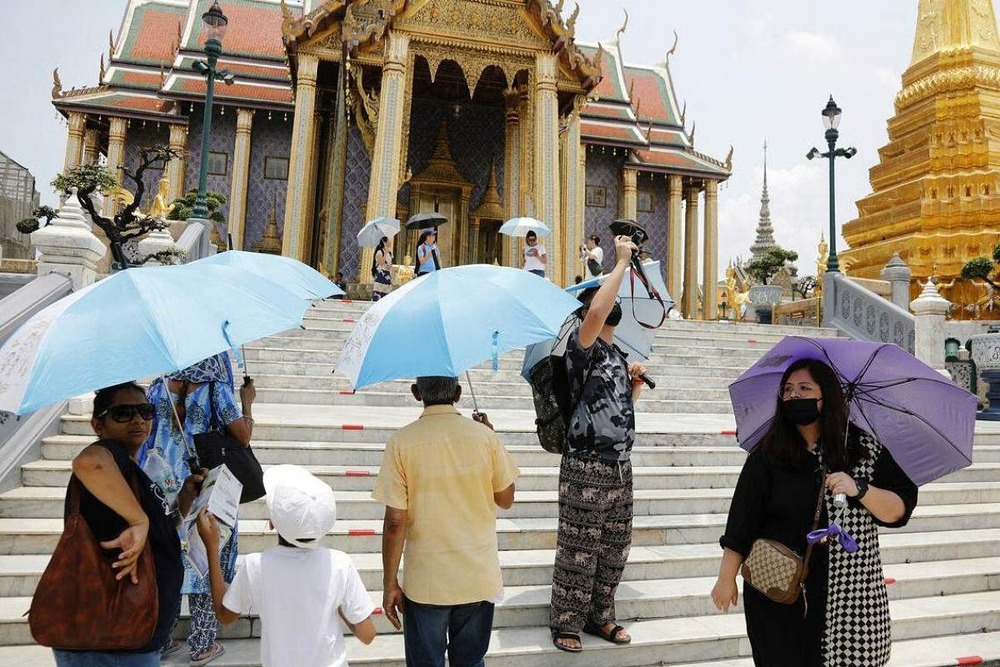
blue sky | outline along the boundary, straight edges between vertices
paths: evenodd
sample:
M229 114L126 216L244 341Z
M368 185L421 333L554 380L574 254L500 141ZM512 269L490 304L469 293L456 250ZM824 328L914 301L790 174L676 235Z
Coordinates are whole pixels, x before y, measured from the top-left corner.
M841 144L859 149L854 160L838 162L838 217L840 224L856 216L855 201L869 193L868 169L877 163L877 149L886 143L885 121L891 117L901 74L909 66L918 0L842 0L836 3L796 0L580 0L577 41L594 42L610 38L621 24L624 8L632 17L621 44L627 63L650 64L663 60L677 30L680 44L670 63L678 99L687 102L687 122L697 121L696 149L723 159L734 145L734 175L720 192L720 271L731 256L748 255L757 222L762 172L762 144L767 138L772 219L778 243L800 252L800 275L814 274L817 241L828 225L827 172L823 161L805 161L807 150L824 142L820 111L831 93L843 109ZM126 0L35 0L30 3L5 2L2 10L0 76L7 102L0 109L0 149L33 171L44 200L53 201L47 184L62 165L66 126L50 104L51 72L58 65L64 87L91 85L97 80L99 56L107 47L109 29L118 31Z

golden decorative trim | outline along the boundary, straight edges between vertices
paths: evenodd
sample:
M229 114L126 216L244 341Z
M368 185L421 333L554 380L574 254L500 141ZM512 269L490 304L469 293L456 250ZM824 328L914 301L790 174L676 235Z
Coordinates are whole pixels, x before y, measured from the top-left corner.
M940 70L918 80L903 88L897 95L895 99L896 109L900 110L915 103L942 93L958 89L967 89L971 87L981 87L1000 92L1000 67L983 64Z

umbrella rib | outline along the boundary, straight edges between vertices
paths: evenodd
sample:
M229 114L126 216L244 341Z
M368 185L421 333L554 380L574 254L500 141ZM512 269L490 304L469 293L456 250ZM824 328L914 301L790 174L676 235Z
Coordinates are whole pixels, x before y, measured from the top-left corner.
M867 402L889 410L894 410L909 417L915 418L923 423L953 449L963 455L964 458L968 459L957 445L935 425L919 414L906 407L893 403L886 402L883 397L877 397L872 394L868 394L865 402L857 398L854 403L865 418L866 422L874 429L863 408L863 403Z

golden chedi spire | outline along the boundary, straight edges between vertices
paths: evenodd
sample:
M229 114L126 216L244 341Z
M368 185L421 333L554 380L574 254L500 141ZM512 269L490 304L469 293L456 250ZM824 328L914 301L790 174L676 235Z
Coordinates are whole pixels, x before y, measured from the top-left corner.
M895 98L895 115L888 122L889 142L879 150L879 162L868 171L873 192L857 202L858 218L843 225L843 235L849 249L839 255L842 263L850 263L854 277L878 279L882 269L897 250L910 267L914 280L925 280L936 264L942 280L958 277L965 262L980 255L991 256L1000 222L1000 39L991 0L919 0L912 61L902 78L902 88ZM915 281L910 288L914 298L919 291ZM953 300L964 298L956 292L950 293Z
M276 255L281 255L282 243L282 237L277 225L276 206L276 199L272 204L272 208L262 238L251 248L255 252Z

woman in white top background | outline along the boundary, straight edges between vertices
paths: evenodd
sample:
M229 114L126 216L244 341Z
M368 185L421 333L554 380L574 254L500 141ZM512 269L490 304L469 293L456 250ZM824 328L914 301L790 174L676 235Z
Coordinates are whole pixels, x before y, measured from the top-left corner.
M547 251L543 245L538 244L536 232L530 230L525 236L526 245L523 250L524 260L524 269L543 278L545 277L545 269L547 262Z
M601 239L595 235L590 235L581 248L581 259L586 263L585 274L585 279L595 278L603 275L603 251L599 244Z

